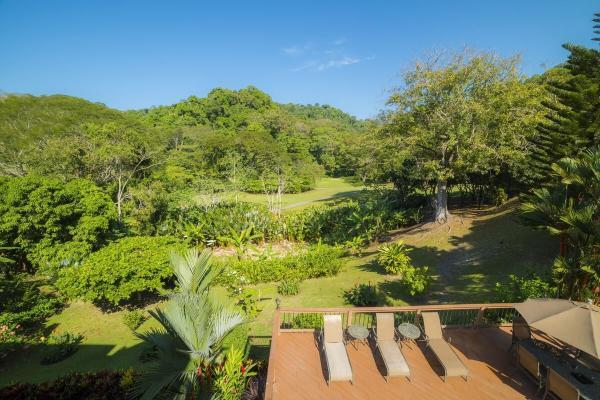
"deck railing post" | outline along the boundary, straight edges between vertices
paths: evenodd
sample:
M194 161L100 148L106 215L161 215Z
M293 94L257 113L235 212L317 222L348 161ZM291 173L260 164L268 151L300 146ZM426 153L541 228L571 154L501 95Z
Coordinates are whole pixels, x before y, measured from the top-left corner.
M484 313L486 308L484 307L480 307L477 313L477 314L474 326L476 328L480 327L482 325Z
M418 326L419 324L419 319L421 312L421 310L420 309L416 309L415 312L414 324Z
M353 318L353 314L352 310L348 310L347 317L347 324L348 326L352 325Z

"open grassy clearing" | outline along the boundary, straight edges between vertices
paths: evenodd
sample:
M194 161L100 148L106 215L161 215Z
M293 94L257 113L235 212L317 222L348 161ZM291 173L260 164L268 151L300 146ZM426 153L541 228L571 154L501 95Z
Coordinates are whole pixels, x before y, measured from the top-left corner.
M325 177L318 180L314 189L303 193L284 194L282 197L282 206L284 210L298 210L318 203L356 196L365 187L356 184L344 178L335 178ZM243 201L267 205L267 196L264 194L257 194L242 192L227 192L220 197L227 199L236 199Z
M413 248L412 257L416 265L429 265L436 275L435 283L426 297L412 298L403 292L397 279L387 275L374 263L378 246L371 246L362 257L350 257L343 270L335 277L308 280L301 283L300 295L282 298L282 306L332 307L345 305L342 292L358 283L371 283L381 290L381 303L392 305L434 303L484 302L492 300L493 283L504 280L509 273L522 273L530 269L540 273L545 273L557 251L557 242L546 234L529 229L515 222L514 202L501 209L455 211L456 217L447 225L421 225L394 233L393 240L402 240ZM76 302L48 321L49 330L80 332L86 337L77 354L59 363L43 367L39 362L42 356L41 346L33 346L19 354L15 354L0 364L0 386L16 380L36 382L49 380L68 372L140 366L139 356L143 348L139 341L122 322L122 312L103 313L91 304ZM261 313L249 326L252 345L256 345L255 356L266 355L265 349L271 330L271 323L277 292L275 283L256 285L261 294ZM138 329L148 329L154 322L150 320ZM226 295L224 289L219 289L220 295Z

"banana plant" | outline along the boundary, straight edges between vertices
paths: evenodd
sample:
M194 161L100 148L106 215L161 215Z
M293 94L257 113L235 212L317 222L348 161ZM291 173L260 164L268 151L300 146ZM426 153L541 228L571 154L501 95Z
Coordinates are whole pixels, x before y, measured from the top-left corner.
M252 243L256 240L262 238L262 235L258 233L254 233L254 226L252 225L238 232L231 228L230 229L230 234L227 236L220 236L219 241L233 246L236 250L237 256L240 260L250 250L256 251L256 247Z

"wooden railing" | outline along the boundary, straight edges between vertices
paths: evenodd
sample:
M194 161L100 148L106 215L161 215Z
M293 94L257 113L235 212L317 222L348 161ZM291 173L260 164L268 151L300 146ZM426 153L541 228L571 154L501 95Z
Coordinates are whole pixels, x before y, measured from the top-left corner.
M323 314L341 314L344 327L351 325L359 325L369 328L373 327L376 313L381 312L394 313L396 323L407 322L417 323L421 312L434 311L439 313L442 325L448 328L467 327L476 328L509 325L516 311L513 303L491 303L485 304L431 305L390 307L348 307L326 308L280 308L275 311L273 323L271 344L264 400L273 400L273 387L275 383L276 361L278 349L278 336L283 333L310 332L322 328Z

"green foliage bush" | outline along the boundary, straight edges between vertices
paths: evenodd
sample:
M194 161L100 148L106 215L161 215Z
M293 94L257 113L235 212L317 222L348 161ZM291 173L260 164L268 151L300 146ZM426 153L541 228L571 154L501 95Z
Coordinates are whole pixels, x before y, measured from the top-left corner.
M378 262L384 269L388 273L400 276L402 287L412 296L425 292L433 280L428 266L418 267L412 266L412 261L409 255L411 249L407 248L401 240L400 242L383 245L379 248Z
M250 228L254 233L266 240L274 240L283 238L284 233L282 225L278 222L274 215L270 213L266 207L258 204L240 202L234 203L220 202L220 203L204 206L197 205L176 210L167 219L163 231L181 238L191 245L204 244L228 244L227 238L231 236L231 232L241 232Z
M299 294L300 289L299 285L299 281L296 279L289 279L280 282L277 287L277 292L282 295L285 296L291 296Z
M507 202L508 200L508 196L506 192L503 188L500 187L495 189L493 196L493 204L497 206L499 206Z
M123 302L132 300L134 295L153 294L163 293L165 285L171 282L173 278L173 273L169 261L170 251L183 248L178 241L170 237L128 237L116 241L89 256L82 265L63 268L60 273L55 285L69 298L78 298L94 302L107 302L113 305L118 305Z
M95 372L81 373L77 372L66 375L53 381L39 384L25 383L17 383L0 388L0 399L38 400L43 399L78 400L82 399L93 400L129 400L128 393L133 384L134 371L130 369L122 371L112 370L106 370Z
M368 242L382 238L388 231L405 225L419 222L421 216L417 209L400 209L400 200L394 196L393 191L364 190L358 200L344 200L332 205L314 206L298 213L292 214L287 217L286 224L288 231L288 235L291 239L315 242L321 240L327 243L343 243L359 236Z
M376 287L370 284L357 284L350 289L344 291L344 298L346 302L355 306L361 307L368 306L376 306L379 300L379 295Z
M124 312L123 317L123 322L127 327L133 331L135 331L138 327L142 325L148 317L143 311L135 310Z
M57 363L73 355L78 349L79 344L83 341L83 336L79 334L73 334L69 332L64 332L60 334L50 336L46 342L47 348L41 361L41 364L46 365Z
M0 178L0 246L14 246L18 248L18 255L21 261L25 261L36 267L41 267L47 270L55 271L61 263L80 261L90 253L98 249L110 238L117 219L116 209L109 196L89 180L77 179L66 182L54 178L30 176L14 178Z
M245 314L247 320L254 320L262 310L260 307L261 296L260 291L253 288L242 288L236 296L236 304Z
M409 255L411 249L406 247L402 241L383 245L378 249L379 254L377 260L387 273L396 275L401 273L411 266L411 259Z
M315 313L303 313L295 316L290 323L285 323L286 327L294 329L317 329L323 327L323 315Z
M0 325L18 325L23 328L29 328L34 327L56 312L62 305L62 301L55 296L44 292L40 290L40 281L25 280L25 275L15 275L10 278L0 278Z
M227 352L224 364L214 367L213 396L211 399L218 400L240 400L246 388L248 378L257 374L253 370L256 364L250 361L245 359L243 351L232 346Z
M0 358L18 349L22 345L32 342L46 319L58 311L62 305L61 299L40 290L40 281L26 281L23 275L14 275L9 278L0 277Z
M405 270L403 275L402 284L411 296L424 293L430 285L433 279L429 270L430 267L424 266L422 267L410 267Z
M556 297L556 288L547 280L546 280L532 272L523 276L518 276L513 274L509 275L507 280L501 283L497 282L494 289L495 293L495 298L497 302L521 302L529 298L533 298Z
M344 251L341 247L318 244L310 246L299 254L290 254L283 257L273 257L261 259L236 259L230 258L225 261L225 273L219 279L221 283L235 288L245 285L294 279L298 280L336 275L342 267Z

